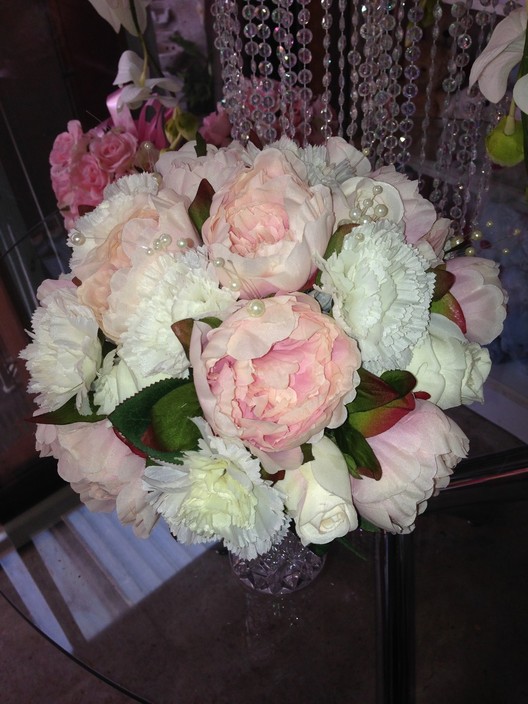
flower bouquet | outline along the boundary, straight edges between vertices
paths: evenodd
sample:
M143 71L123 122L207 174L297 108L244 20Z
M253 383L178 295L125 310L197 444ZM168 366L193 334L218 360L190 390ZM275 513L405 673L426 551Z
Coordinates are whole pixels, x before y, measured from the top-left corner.
M407 534L430 497L447 485L454 467L468 452L468 438L443 410L482 400L482 387L491 367L486 347L502 330L506 298L493 261L449 254L449 225L418 192L417 184L388 166L373 171L364 155L338 136L323 145L301 148L286 137L264 148L236 142L220 149L198 140L162 154L153 173L127 175L106 187L102 204L77 220L68 237L72 252L69 273L40 285L30 344L22 353L30 374L29 392L36 394L36 444L41 456L55 456L59 472L92 511L113 511L141 537L147 536L160 515L182 543L222 541L230 552L247 560L263 554L283 539L291 521L303 544L326 544L360 527Z

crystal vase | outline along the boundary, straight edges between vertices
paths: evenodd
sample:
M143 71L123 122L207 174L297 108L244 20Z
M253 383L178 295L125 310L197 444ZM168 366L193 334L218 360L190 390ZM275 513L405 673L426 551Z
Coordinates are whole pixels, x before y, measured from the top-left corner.
M230 553L229 557L232 569L242 585L249 590L272 595L283 595L295 592L311 584L321 571L326 559L326 555L318 556L309 548L304 546L294 532L289 531L281 542L274 546L266 553L252 560L245 560Z

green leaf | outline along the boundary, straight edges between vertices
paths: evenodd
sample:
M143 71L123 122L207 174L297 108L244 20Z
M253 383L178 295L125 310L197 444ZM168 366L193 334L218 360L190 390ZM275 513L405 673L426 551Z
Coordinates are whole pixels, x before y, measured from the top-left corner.
M80 422L90 423L97 422L104 420L107 416L94 413L87 415L80 414L76 407L75 397L71 397L62 407L54 411L45 413L27 418L31 422L43 424L65 425Z
M189 216L196 228L198 233L201 234L203 224L209 216L212 199L214 194L214 190L210 183L205 179L202 179L199 186L195 197L188 210Z
M366 531L371 532L380 532L381 529L377 526L366 519L360 515L359 520L359 528Z
M349 473L353 478L358 479L362 479L362 475L360 473L357 468L357 464L353 458L348 454L343 452L343 456L347 465Z
M456 324L461 330L465 334L467 330L466 322L464 314L456 298L448 291L440 300L431 302L431 313L435 313L443 315Z
M412 392L416 384L416 379L411 373L399 370L384 372L380 378L364 369L360 369L359 372L361 381L357 389L356 398L346 406L349 413L347 424L366 437L371 437L387 430L394 425L404 416L415 408L415 399Z
M368 558L362 553L357 550L350 542L346 537L343 537L335 539L342 545L360 559L368 563Z
M203 322L207 324L214 329L218 328L221 325L222 321L218 318L209 316L209 317L200 318L200 322Z
M312 448L312 444L310 443L305 443L300 446L303 456L303 464L305 464L314 461L313 451Z
M338 227L336 231L331 236L323 257L327 261L333 253L339 254L342 250L344 239L356 225L352 223L347 223ZM315 283L320 284L321 271L319 271Z
M186 447L176 451L168 451L155 442L159 439L155 436L153 442L149 437L152 427L152 409L162 398L176 389L191 384L188 380L176 379L167 379L155 383L118 405L109 418L115 429L124 441L137 451L141 452L145 456L168 462L181 464L182 450L194 448Z
M195 138L196 140L195 151L197 157L206 156L207 154L207 145L206 141L200 132L198 131Z
M451 288L455 281L455 275L445 269L445 264L441 264L435 268L428 270L435 274L435 282L432 300L436 301L442 298Z
M347 455L352 459L356 466L356 470L360 475L369 477L378 480L381 478L382 474L381 466L375 454L365 438L360 432L345 422L345 423L333 432L338 446L344 456ZM352 465L347 460L347 467Z
M183 451L197 448L201 434L198 427L189 419L203 415L193 382L188 382L170 392L161 398L152 408L152 424L156 437L164 449L168 451Z

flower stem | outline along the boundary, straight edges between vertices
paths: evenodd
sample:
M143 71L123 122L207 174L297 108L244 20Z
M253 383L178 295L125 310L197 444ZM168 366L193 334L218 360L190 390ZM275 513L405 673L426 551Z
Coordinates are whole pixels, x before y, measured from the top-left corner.
M524 159L525 169L528 177L528 115L523 111L521 111L521 119L523 131L523 137ZM525 39L522 58L519 66L518 79L521 78L528 73L528 30L525 33Z
M515 115L516 105L514 99L511 100L510 109L508 115L506 119L503 131L504 135L508 136L512 136L515 131Z

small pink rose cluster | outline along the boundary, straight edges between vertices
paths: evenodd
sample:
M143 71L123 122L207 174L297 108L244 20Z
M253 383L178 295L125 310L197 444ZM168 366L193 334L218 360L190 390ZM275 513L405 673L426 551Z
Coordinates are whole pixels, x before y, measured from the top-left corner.
M506 299L495 264L472 257L448 258L449 222L439 217L414 183L388 166L374 171L366 158L341 138L332 138L315 150L284 138L263 148L233 142L222 148L187 143L179 151L162 153L156 165L157 178L145 173L124 176L106 189L104 203L77 221L69 239L72 250L70 281L42 286L32 342L24 352L43 417L38 430L39 451L58 457L59 470L94 511L117 507L121 520L132 523L139 534L146 534L159 513L179 540L188 543L219 539L243 557L263 553L283 536L286 522L292 519L302 542L328 543L366 521L391 532L409 532L431 496L446 485L455 465L467 454L468 439L443 411L482 399L482 388L491 364L484 346L502 332ZM80 414L70 427L54 426L55 415L67 398ZM55 149L68 155L82 139L80 128L74 124ZM122 153L118 168L126 168L125 148L98 152L99 157ZM82 422L87 403L97 415L92 424ZM148 403L152 413L137 413L134 403ZM127 425L127 417L147 419L141 427Z
M77 218L96 207L103 199L106 186L122 176L140 171L152 171L160 149L167 146L165 135L159 125L164 109L155 101L151 100L143 108L137 120L133 120L128 110L124 119L117 119L117 125L111 118L84 133L79 120L68 121L67 130L56 137L49 158L51 169L51 184L67 230L72 228ZM147 111L155 116L147 120Z

